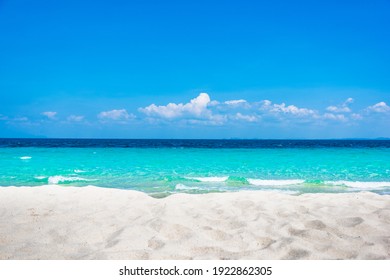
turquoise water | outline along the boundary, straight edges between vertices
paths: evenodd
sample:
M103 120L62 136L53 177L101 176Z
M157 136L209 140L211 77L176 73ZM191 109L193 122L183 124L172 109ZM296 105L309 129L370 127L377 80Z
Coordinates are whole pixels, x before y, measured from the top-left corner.
M130 189L146 192L156 196L161 196L178 192L196 193L250 190L269 190L290 193L371 191L382 194L390 194L390 149L386 147L315 147L261 148L222 148L164 147L151 148L69 147L18 147L14 148L6 147L0 148L0 186L38 186L42 185L81 186L93 185L101 187Z

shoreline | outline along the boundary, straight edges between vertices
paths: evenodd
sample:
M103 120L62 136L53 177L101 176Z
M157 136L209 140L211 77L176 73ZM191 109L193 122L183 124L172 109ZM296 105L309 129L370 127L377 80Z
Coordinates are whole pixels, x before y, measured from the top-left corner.
M49 185L42 187L0 187L0 259L208 259L390 259L390 195L380 195L368 192L350 193L311 193L296 195L262 191L250 191L198 194L173 194L167 197L157 199L138 191L92 187L66 187Z

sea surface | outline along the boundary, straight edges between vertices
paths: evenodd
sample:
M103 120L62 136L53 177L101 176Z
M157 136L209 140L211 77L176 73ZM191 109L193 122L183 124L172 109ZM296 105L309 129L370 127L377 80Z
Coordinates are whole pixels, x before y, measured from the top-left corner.
M158 197L180 192L191 193L228 192L246 190L263 190L281 192L292 194L311 193L331 193L369 191L381 194L390 194L390 140L125 140L95 139L0 139L0 186L39 186L43 185L76 186L81 187L91 185L102 187L136 190Z

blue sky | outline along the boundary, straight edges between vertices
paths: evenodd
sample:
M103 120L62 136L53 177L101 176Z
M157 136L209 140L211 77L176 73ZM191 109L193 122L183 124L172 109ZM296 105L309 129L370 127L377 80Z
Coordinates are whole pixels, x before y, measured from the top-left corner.
M390 137L390 1L187 1L37 1L0 0L0 137L81 137L146 138L311 138Z

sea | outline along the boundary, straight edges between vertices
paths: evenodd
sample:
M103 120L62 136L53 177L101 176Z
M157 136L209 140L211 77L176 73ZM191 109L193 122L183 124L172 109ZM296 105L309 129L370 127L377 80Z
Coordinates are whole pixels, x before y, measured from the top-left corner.
M271 191L297 195L305 193L343 193L367 191L383 195L390 194L390 140L197 140L143 139L10 139L0 139L0 187L21 186L33 187L45 185L57 185L65 188L71 186L81 187L92 186L133 190L144 192L156 197L163 197L176 193L196 193L254 191Z

